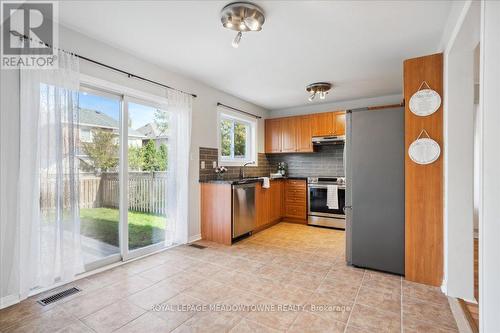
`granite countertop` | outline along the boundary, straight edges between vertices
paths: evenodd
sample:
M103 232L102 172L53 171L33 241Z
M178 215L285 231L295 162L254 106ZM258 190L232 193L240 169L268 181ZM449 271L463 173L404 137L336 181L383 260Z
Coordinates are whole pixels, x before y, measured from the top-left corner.
M241 180L237 178L235 179L221 179L203 180L199 180L200 183L209 183L228 184L236 184L240 182ZM288 179L303 180L307 180L307 177L295 176L286 176L288 177L275 178L271 178L271 182L273 180ZM254 178L250 177L245 179L245 183L260 182L264 181L260 178Z

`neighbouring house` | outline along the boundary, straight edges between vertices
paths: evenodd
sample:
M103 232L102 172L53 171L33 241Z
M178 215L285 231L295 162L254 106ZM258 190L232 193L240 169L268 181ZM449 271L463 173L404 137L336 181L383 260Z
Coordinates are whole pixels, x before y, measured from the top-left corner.
M155 142L155 146L158 148L163 144L167 145L168 143L169 130L163 131L161 130L157 124L153 122L154 123L149 123L143 126L136 129L136 131L142 134L147 138L142 140L144 145L148 142L146 141L152 140Z
M116 135L115 139L117 144L119 139L119 130L120 126L119 121L106 114L101 111L83 108L80 108L79 119L79 140L77 149L78 157L83 164L80 168L87 171L91 166L89 159L82 148L81 143L92 142L95 131L99 130L112 132ZM128 128L128 147L143 147L143 142L147 137L140 132L131 128Z

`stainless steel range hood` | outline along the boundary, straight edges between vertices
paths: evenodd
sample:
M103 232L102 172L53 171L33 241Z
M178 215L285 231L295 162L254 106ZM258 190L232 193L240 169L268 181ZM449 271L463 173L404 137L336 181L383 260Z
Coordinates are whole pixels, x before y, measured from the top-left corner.
M344 144L345 142L345 135L341 135L343 136L327 136L313 137L312 140L313 145L325 145L340 144Z

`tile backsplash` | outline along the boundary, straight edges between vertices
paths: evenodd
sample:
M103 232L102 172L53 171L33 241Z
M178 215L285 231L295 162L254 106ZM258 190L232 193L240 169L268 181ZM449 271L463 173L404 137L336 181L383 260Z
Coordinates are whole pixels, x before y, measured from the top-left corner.
M303 153L281 154L268 154L267 157L271 166L276 166L278 162L286 162L288 166L288 175L293 176L301 176L305 177L312 176L345 176L343 158L344 145L326 145L316 147L314 153Z
M218 148L210 148L200 147L199 156L199 179L203 181L204 180L209 180L216 179L216 175L214 171L213 165L213 161L218 162ZM258 165L257 167L249 165L245 169L245 175L249 177L254 177L269 176L271 171L271 167L265 154L259 152L258 157ZM224 179L231 179L238 178L239 176L240 167L236 166L227 166L228 171L224 175ZM201 165L202 161L205 161L205 169L201 169ZM276 169L275 167L272 169Z
M268 176L272 172L276 172L276 166L278 162L286 162L288 166L288 175L293 176L344 176L343 153L344 148L343 145L327 145L316 147L314 153L267 154L261 153L258 154L258 167L248 166L245 169L246 176ZM200 147L199 154L199 180L207 180L216 179L216 175L213 168L213 161L218 162L218 148L212 148ZM228 166L224 178L229 179L238 178L240 167L234 166ZM205 161L205 169L201 169L201 162Z

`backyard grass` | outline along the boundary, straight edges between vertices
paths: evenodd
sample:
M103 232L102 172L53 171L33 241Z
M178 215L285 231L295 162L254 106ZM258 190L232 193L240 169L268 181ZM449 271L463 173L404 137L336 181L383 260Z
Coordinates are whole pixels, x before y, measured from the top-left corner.
M119 210L110 208L87 208L85 209L80 209L81 231L83 235L109 244L115 246L119 247ZM133 249L157 243L165 239L165 217L157 215L139 212L128 212L129 249Z

